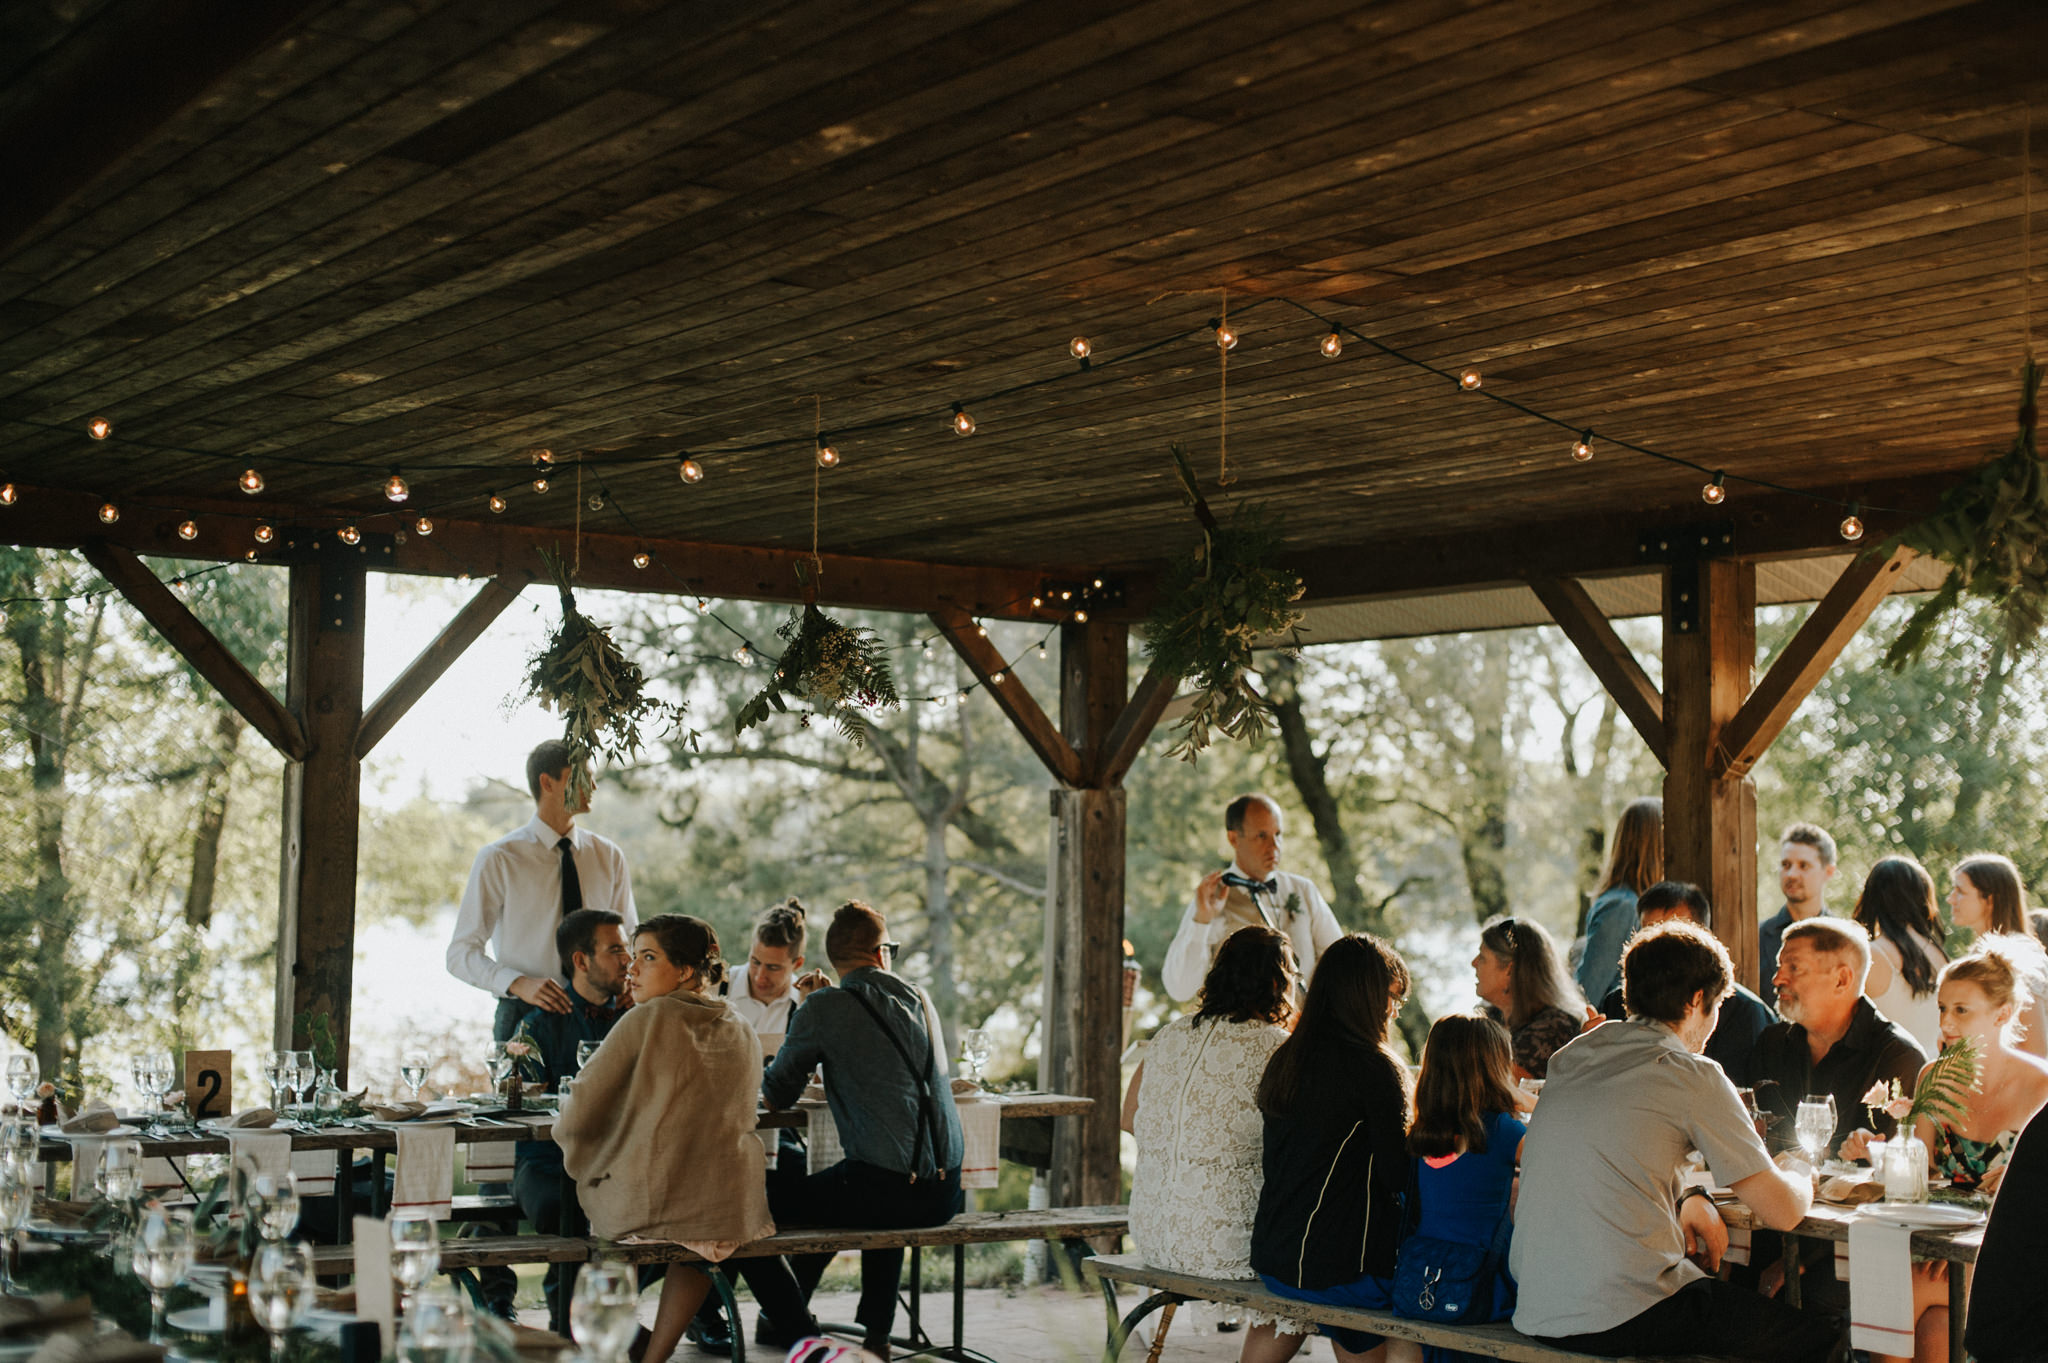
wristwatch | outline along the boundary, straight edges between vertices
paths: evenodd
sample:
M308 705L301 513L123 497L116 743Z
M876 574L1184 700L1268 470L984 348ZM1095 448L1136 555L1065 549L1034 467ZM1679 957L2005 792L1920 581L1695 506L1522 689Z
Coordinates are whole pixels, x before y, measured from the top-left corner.
M1707 1188L1697 1185L1693 1185L1682 1191L1675 1205L1675 1211L1681 1211L1686 1200L1694 1196L1707 1197L1711 1203L1711 1194Z

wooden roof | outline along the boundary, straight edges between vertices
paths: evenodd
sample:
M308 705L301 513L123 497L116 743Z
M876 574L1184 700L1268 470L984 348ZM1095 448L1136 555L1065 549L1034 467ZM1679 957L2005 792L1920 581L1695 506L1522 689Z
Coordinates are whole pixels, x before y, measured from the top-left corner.
M576 518L572 471L532 493L526 451L543 444L612 498L582 522L617 535L799 550L810 543L812 394L845 462L822 479L822 546L845 555L1016 568L1146 568L1191 538L1165 447L1185 441L1206 478L1217 470L1219 360L1207 327L1226 288L1243 340L1228 361L1230 493L1274 506L1324 596L1507 574L1489 556L1556 557L1652 517L1701 516L1700 475L1598 441L1590 464L1566 457L1579 425L1729 473L1731 515L1761 553L1822 546L1842 509L1744 487L1743 475L1904 508L2009 439L2022 328L2021 104L2048 96L2048 5L1927 0L1517 0L1004 2L542 0L229 6L105 0L8 7L0 37L0 180L21 190L0 213L0 473L25 485L123 499L166 525L187 507L207 514L395 527L378 485L400 467L414 492L404 514L561 530ZM1307 307L1445 370L1480 369L1481 396L1350 340L1333 361ZM1550 426L1486 398L1504 395L1570 424ZM33 539L34 498L0 514ZM268 480L260 499L234 491L245 466ZM1065 349L1076 334L1096 347L1085 374ZM948 428L955 401L979 423L964 440ZM707 470L695 487L676 476L683 449ZM93 415L115 422L109 442L80 435Z

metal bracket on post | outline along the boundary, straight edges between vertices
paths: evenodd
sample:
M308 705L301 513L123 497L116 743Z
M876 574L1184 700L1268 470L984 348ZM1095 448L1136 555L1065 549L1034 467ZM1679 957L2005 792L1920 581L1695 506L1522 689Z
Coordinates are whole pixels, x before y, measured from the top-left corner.
M394 558L396 541L394 535L363 532L355 545L345 544L333 530L287 529L276 552L264 556L261 561L286 564L316 564L320 571L320 596L319 629L353 632L352 622L363 617L353 598L363 590L363 580L353 569L358 566L385 566Z
M1666 565L1669 571L1666 605L1674 631L1693 635L1700 630L1701 564L1707 560L1731 556L1735 553L1732 523L1721 522L1667 527L1644 531L1639 537L1638 556L1644 562Z

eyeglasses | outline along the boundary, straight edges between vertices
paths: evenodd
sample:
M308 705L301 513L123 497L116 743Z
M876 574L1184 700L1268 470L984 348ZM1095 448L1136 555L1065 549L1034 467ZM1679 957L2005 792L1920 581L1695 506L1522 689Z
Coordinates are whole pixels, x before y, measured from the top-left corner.
M889 965L893 966L902 948L900 943L893 941L885 941L879 944L878 949L886 958Z

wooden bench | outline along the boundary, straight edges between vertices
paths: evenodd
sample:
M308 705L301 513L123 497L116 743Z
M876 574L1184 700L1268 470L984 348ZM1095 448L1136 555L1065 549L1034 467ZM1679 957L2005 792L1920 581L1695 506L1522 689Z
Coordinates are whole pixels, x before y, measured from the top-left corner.
M1128 1338L1151 1312L1164 1310L1148 1353L1148 1363L1157 1363L1175 1308L1182 1302L1196 1300L1243 1306L1269 1313L1521 1363L1617 1363L1612 1359L1564 1350L1516 1332L1508 1322L1473 1325L1447 1325L1411 1319L1386 1312L1310 1304L1269 1292L1256 1280L1215 1279L1149 1268L1136 1255L1098 1256L1086 1261L1101 1281L1109 1320L1105 1363L1116 1363ZM1153 1290L1138 1307L1120 1318L1114 1285L1119 1282ZM1657 1363L1709 1363L1705 1360L1667 1355Z

